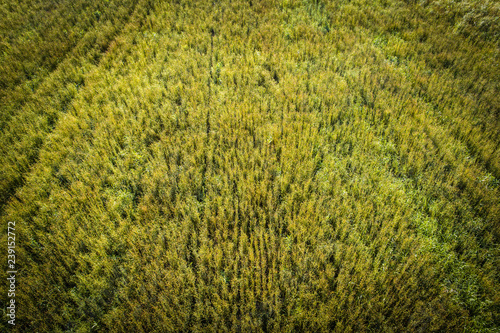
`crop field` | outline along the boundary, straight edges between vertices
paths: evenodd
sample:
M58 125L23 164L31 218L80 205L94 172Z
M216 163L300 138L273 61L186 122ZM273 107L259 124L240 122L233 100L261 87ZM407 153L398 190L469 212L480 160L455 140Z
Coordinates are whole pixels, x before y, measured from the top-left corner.
M1 332L500 332L500 2L496 0L180 0L164 1L142 0L3 0L0 5L0 278Z

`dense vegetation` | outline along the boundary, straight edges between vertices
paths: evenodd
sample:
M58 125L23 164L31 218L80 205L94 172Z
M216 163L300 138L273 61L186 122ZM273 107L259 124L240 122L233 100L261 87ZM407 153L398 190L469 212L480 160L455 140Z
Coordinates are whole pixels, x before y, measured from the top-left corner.
M18 278L16 327L2 320L0 327L19 332L153 332L190 331L315 332L412 331L500 332L500 90L500 6L497 1L453 0L401 1L396 0L166 1L4 1L1 5L0 69L1 145L0 202L3 254L7 243L7 221L16 221ZM8 285L0 284L2 309L6 309ZM6 282L6 269L1 269L0 278Z

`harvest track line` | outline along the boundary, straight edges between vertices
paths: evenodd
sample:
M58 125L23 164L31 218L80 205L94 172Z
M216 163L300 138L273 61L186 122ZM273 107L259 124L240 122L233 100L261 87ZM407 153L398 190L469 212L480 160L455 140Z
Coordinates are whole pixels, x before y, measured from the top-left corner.
M37 141L29 147L17 152L15 157L15 161L9 160L6 164L12 163L15 164L17 160L30 154L32 155L29 160L28 164L24 168L22 172L16 175L11 176L7 179L0 179L2 183L2 188L0 188L0 215L2 215L6 204L7 204L12 197L16 198L18 197L14 195L18 188L22 187L25 182L25 175L30 172L33 165L37 163L38 159L39 150L43 145L43 141ZM51 114L45 115L50 118L49 124L50 123L54 125L49 126L47 132L43 133L45 137L51 133L54 129L60 113L65 112L64 108L72 103L70 102L74 97L68 101L64 101L63 110L58 110L54 115L54 119ZM140 1L137 1L129 11L128 17L114 37L115 41L120 36L126 27L134 17ZM70 55L63 60L54 71L49 74L44 80L46 81L49 77L61 69L61 66L66 62L71 60L72 56ZM93 68L97 68L101 64L103 57L110 56L104 52L100 52L99 63L95 64ZM7 136L17 136L20 134L15 131L12 135L9 131ZM71 50L72 52L81 46L78 44ZM85 39L83 37L79 43L86 43ZM2 158L6 159L7 154L4 152ZM40 111L38 115L43 117L43 111ZM18 140L11 138L10 140L14 142ZM108 47L113 41L109 40ZM48 94L47 98L53 97ZM2 149L6 149L9 147L2 147ZM1 140L6 141L5 137ZM41 91L38 88L37 93ZM27 102L36 102L33 100ZM144 20L145 16L140 19ZM21 141L25 138L21 137ZM28 135L25 131L24 134ZM23 104L25 107L27 104ZM41 87L40 83L39 88Z

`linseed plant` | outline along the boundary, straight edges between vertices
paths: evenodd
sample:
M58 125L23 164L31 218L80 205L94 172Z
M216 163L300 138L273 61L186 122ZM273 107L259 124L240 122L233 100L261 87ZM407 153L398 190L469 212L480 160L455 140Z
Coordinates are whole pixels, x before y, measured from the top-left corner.
M185 331L342 332L430 332L435 331L498 332L500 319L500 260L499 56L498 4L494 1L323 1L319 0L247 1L109 1L102 3L93 1L5 2L2 6L2 55L0 97L2 111L0 197L3 245L7 239L7 221L16 221L18 276L16 326L2 320L1 327L16 332L173 332ZM7 284L0 285L2 308L7 307Z

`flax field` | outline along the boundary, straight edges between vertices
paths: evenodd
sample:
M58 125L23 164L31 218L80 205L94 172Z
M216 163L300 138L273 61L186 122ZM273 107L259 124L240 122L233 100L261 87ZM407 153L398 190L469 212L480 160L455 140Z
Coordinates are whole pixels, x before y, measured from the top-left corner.
M500 332L500 2L496 0L178 0L164 1L142 0L3 0L0 6L0 210L2 332ZM8 222L15 222L16 287L15 294L15 326L8 323L9 292L7 258Z

